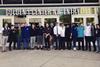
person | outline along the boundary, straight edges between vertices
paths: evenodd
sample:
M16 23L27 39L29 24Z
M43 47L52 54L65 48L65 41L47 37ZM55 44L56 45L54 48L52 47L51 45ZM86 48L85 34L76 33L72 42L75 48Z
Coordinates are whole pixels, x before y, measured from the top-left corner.
M71 50L72 45L71 44L71 25L69 24L67 24L65 31L65 40L67 44L67 49L70 50Z
M56 27L55 25L53 29L54 35L55 40L54 38L55 42L55 50L58 50L59 48L59 43L60 35L59 37L60 33L59 29L61 29L61 25L60 27L59 23L56 23Z
M78 34L77 38L78 44L78 50L81 50L81 48L84 52L84 26L80 23L77 28L77 32ZM80 44L80 43L82 43L82 49Z
M95 52L99 53L100 51L100 24L97 24L96 27L96 34L97 46L97 51Z
M21 44L22 40L21 35L21 26L23 25L19 24L18 23L17 34L17 49L21 49Z
M91 50L91 39L92 41L91 37L92 33L91 35L91 27L90 23L87 23L85 27L84 33L85 35L86 49L84 50L88 50L88 48L90 52Z
M21 35L22 40L24 48L25 49L29 49L29 45L30 35L30 25L29 27L27 23L24 23L22 28Z
M54 23L50 23L50 30L51 28L50 34L52 38L51 43L51 47L53 50L54 46L54 34L53 30L54 26Z
M63 49L64 51L65 49L65 27L63 23L61 23L61 28L59 28L60 33L59 36L60 36L59 43L59 50Z
M13 50L12 49L12 42L13 44L13 49L16 49L17 37L17 32L13 25L11 25L11 27L9 31L8 39L9 45L9 51Z
M33 49L34 49L36 45L35 46L36 42L36 28L34 24L32 24L30 31L30 48Z
M44 33L45 45L45 49L50 50L51 43L52 39L51 34L51 28L50 28L48 23L45 24Z
M9 30L8 24L5 24L3 30L2 37L3 35L3 41L2 48L2 52L5 52L6 50L6 46L8 38Z
M44 27L40 24L42 23L39 23L36 29L36 33L37 43L37 49L43 49L43 35Z
M77 38L77 26L74 22L74 24L72 24L71 34L73 45L73 50L76 50L76 46Z
M92 22L91 27L91 38L92 40L91 41L93 45L93 51L96 51L96 43L95 45L96 37L96 31L95 26Z

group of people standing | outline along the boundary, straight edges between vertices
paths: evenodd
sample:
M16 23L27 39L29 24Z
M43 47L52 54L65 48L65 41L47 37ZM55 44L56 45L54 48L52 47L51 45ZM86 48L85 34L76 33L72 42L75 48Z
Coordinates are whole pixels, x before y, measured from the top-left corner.
M4 53L7 49L6 48L7 41L9 44L9 50L11 51L13 49L35 49L48 50L52 49L59 50L63 49L64 50L66 49L71 50L71 49L76 50L80 50L87 51L85 50L100 52L100 24L95 25L90 23L87 23L86 26L82 26L84 25L80 23L78 24L75 23L71 24L64 25L63 23L56 23L55 26L52 22L51 24L46 23L43 27L40 22L38 25L32 24L33 25L29 25L26 23L23 24L13 25L12 24L9 28L8 24L5 24L5 25L2 31L3 42L2 45L2 50ZM13 47L12 49L12 45L13 43Z

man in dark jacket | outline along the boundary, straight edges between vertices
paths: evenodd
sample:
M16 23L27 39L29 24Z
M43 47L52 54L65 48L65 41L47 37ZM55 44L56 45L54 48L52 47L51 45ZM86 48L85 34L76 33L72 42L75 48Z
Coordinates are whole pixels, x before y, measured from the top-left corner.
M36 42L35 44L36 40L36 28L34 24L33 23L30 29L30 48L34 48L36 45L35 46Z
M9 31L8 41L9 43L9 48L10 52L12 49L11 46L13 42L13 49L16 49L17 37L17 32L13 25L12 25L10 30Z
M40 22L36 29L36 33L37 41L37 47L41 49L43 48L43 33L44 29L42 25L41 24Z
M71 45L71 27L68 23L65 30L65 39L67 43L67 49L70 50L72 46Z

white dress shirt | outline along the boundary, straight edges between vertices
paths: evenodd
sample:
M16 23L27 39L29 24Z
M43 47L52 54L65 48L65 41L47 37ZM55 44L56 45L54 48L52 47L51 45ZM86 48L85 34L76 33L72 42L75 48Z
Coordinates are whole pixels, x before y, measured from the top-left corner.
M63 27L61 27L60 31L60 35L61 37L65 37L65 26Z
M61 30L61 26L57 25L59 26L55 26L53 30L55 36L56 34L56 36L60 35Z
M85 36L91 36L91 26L85 26L85 31L84 32Z

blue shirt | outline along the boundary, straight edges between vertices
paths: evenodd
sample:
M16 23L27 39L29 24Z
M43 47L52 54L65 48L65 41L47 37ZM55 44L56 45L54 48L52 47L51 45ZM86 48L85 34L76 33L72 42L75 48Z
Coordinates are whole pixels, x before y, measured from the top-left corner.
M22 33L21 31L22 38L30 38L30 27L29 26L26 26L22 27Z
M77 29L78 37L84 37L84 27L82 26L78 26Z
M73 26L71 30L72 34L72 38L75 39L77 38L77 27L75 25L74 28Z

